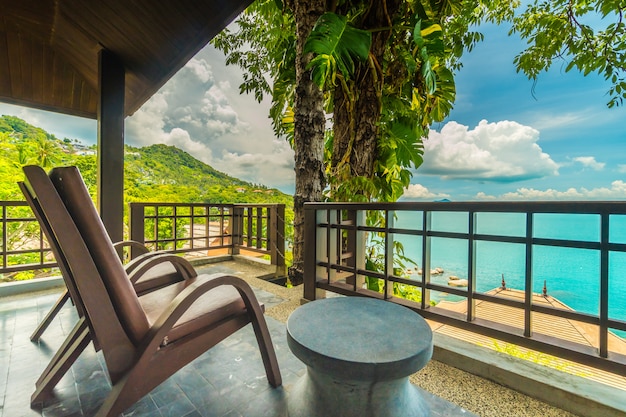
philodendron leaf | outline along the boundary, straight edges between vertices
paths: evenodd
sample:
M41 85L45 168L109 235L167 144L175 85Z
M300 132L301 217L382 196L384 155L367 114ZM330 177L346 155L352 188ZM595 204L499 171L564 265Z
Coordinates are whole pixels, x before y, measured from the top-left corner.
M346 79L353 75L355 68L355 59L366 61L368 57L371 43L371 33L354 27L349 24L346 17L329 12L322 15L318 20L307 40L304 47L303 53L313 53L315 57L306 68L312 70L312 79L321 89L329 80L334 84L338 70Z
M419 51L419 58L422 62L421 69L425 85L429 94L433 94L437 88L436 74L433 70L431 60L431 56L437 56L444 52L443 34L441 26L439 24L418 20L413 31L413 40Z

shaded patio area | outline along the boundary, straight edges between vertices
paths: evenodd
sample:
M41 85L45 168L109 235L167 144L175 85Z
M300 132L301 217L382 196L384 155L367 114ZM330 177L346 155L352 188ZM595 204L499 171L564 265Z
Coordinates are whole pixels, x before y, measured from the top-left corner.
M173 416L180 417L211 416L245 417L262 416L286 416L286 401L290 388L305 371L305 366L291 354L287 346L284 323L290 312L300 304L301 288L287 289L256 278L265 272L258 266L235 260L197 267L199 272L224 272L239 275L249 282L266 307L266 314L284 381L283 388L273 389L268 385L252 329L248 326L210 350L162 384L125 413L124 416ZM30 410L29 401L36 379L77 319L74 308L66 305L37 345L29 341L30 333L59 295L57 290L0 299L0 417L41 416L90 416L110 390L102 357L90 346L56 388L57 399L44 404L41 410ZM428 366L410 379L423 389L423 397L429 402L434 416L463 416L475 414L481 416L573 416L568 413L503 387L436 361L431 361Z

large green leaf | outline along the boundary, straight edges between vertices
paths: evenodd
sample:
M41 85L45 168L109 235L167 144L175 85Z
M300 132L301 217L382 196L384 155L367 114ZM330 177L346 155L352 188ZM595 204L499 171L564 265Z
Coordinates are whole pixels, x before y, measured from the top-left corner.
M334 84L338 71L347 79L353 75L355 68L355 59L366 61L368 57L371 43L371 33L354 27L349 24L346 17L329 12L322 15L318 20L307 40L304 47L304 53L313 53L315 56L309 64L308 69L312 70L312 79L321 89L329 81Z
M414 44L418 47L419 55L419 59L422 63L421 70L425 85L429 94L434 94L437 89L437 77L433 67L433 62L436 56L441 56L444 52L443 32L441 26L437 23L419 20L417 20L413 30L413 38Z
M411 163L415 167L419 167L423 161L423 153L424 149L420 134L414 122L405 118L399 118L391 123L388 133L390 137L395 143L395 156L397 163L403 167L409 167Z

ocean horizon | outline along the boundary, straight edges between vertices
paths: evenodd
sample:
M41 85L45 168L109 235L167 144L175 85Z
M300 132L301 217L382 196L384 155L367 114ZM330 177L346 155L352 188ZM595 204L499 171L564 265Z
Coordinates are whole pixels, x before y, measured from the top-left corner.
M545 283L549 295L556 298L574 310L599 316L600 278L600 250L552 247L536 245L533 247L532 262L533 292L541 294ZM478 241L476 245L476 289L483 293L500 286L504 276L507 288L525 290L525 245L520 244ZM595 242L600 242L600 216L588 214L535 214L533 236L541 238L568 239ZM467 240L431 237L431 269L440 268L444 270L443 274L431 276L431 282L447 286L449 276L454 275L461 279L468 279L468 245ZM609 252L609 318L626 320L626 252ZM525 234L525 215L518 213L478 213L476 221L477 233L521 237ZM432 212L432 230L450 232L467 233L468 213L458 212ZM393 238L403 244L405 256L414 261L417 267L421 269L422 237L396 234ZM610 243L626 243L626 216L616 215L610 218ZM396 228L422 229L421 213L397 211ZM457 301L465 298L431 290L431 299L438 301L442 300ZM626 332L613 331L622 337L626 337ZM406 265L416 273L415 265Z

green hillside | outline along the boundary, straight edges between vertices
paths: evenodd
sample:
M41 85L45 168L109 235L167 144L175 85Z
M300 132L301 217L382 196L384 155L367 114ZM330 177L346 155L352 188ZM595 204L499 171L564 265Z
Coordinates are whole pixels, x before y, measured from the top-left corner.
M140 148L125 146L125 201L160 202L260 203L283 203L290 209L293 205L292 197L277 190L239 180L216 170L176 147L157 144ZM96 182L96 146L84 146L78 141L66 138L59 139L40 128L31 125L19 118L5 115L0 117L0 200L24 200L15 182L24 179L20 167L30 164L36 164L48 168L53 166L74 165L78 166L93 196L95 192Z

